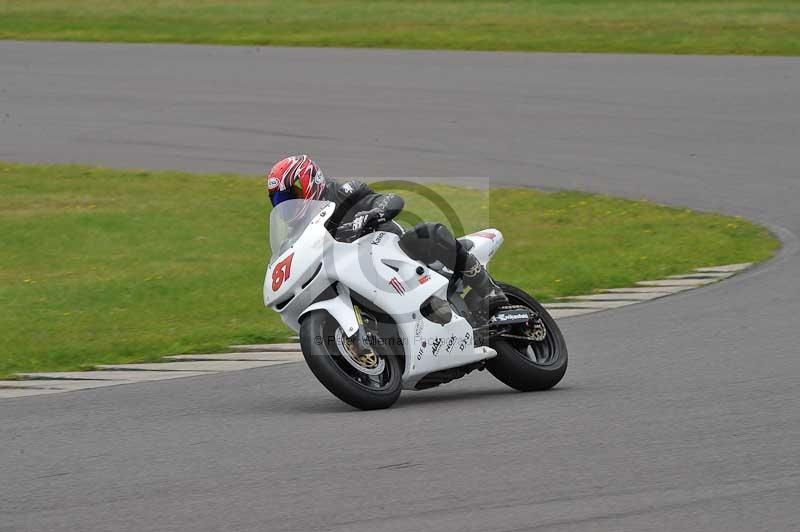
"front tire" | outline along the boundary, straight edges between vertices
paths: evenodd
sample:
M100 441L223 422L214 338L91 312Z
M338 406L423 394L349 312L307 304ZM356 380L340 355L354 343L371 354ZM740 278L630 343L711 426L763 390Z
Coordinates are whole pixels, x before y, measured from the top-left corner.
M373 349L377 362L365 363L357 357L338 323L327 311L313 311L303 318L299 334L303 355L310 369L320 382L334 395L345 403L362 410L372 410L389 408L396 402L401 392L402 382L402 370L399 358L394 352L390 342L377 342ZM387 326L373 321L372 325L378 327L378 331L385 330ZM366 313L362 312L366 326L371 318ZM380 334L381 339L387 339L386 335Z
M502 283L497 283L508 297L510 304L521 305L538 312L546 332L545 337L542 341L529 341L498 337L489 344L498 352L497 356L487 361L487 368L493 376L510 387L523 392L546 390L556 385L563 377L567 368L568 356L566 344L562 334L555 321L541 304L521 289ZM512 333L523 337L526 331L512 329Z

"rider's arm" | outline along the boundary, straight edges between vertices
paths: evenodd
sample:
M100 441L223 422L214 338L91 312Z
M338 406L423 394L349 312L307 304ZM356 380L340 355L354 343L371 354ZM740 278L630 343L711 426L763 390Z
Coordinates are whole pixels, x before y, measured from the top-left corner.
M372 194L364 203L364 207L370 206L369 210L363 210L356 213L348 227L344 228L348 231L352 231L354 235L360 235L370 231L382 224L391 220L400 213L404 205L404 200L399 196L392 194L380 195L382 194Z
M337 212L344 216L347 212L354 217L361 213L368 211L374 211L377 215L373 218L380 218L381 222L392 220L401 212L404 206L404 200L396 194L382 194L374 192L367 184L356 180L351 180L338 186L336 199L338 205ZM334 223L338 223L337 219Z
M376 198L372 202L372 210L378 211L381 223L392 220L394 218L401 212L404 206L404 202L403 198L395 194L376 194Z
M380 194L375 192L363 182L352 180L336 186L336 201L338 205L333 217L329 221L329 227L336 237L338 229L343 229L347 233L361 234L384 222L391 220L401 212L404 206L404 201L401 197L394 194ZM351 220L346 225L347 227L342 226L342 220Z

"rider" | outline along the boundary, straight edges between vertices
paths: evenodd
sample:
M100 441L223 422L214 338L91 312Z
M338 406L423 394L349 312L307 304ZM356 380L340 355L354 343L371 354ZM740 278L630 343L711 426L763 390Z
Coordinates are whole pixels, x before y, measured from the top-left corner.
M501 306L508 303L506 296L494 283L486 270L459 240L455 239L447 228L439 223L420 223L406 233L394 219L404 208L404 200L395 194L377 194L365 183L354 180L341 183L325 178L320 168L306 155L297 155L282 159L274 165L267 176L267 181L270 200L273 207L289 199L333 201L337 206L328 223L328 228L336 238L337 230L345 224L353 224L348 236L364 234L373 230L387 231L400 235L400 246L410 257L428 264L438 261L462 278L465 284L481 298L481 309L486 316L490 316Z

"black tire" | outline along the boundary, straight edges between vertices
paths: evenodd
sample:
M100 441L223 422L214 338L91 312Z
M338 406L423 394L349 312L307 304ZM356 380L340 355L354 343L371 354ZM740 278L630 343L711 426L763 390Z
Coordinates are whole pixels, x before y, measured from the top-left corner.
M375 353L385 361L385 370L380 376L359 375L357 370L342 355L334 339L339 323L326 311L314 311L303 317L299 334L302 351L309 368L321 383L334 395L345 403L362 410L372 410L388 408L396 402L401 392L402 380L402 369L399 358L389 346L390 342L383 349L376 346ZM381 382L372 382L368 385L358 380L359 378L380 380Z
M507 284L497 283L509 299L510 303L523 305L538 312L545 327L547 337L541 342L530 342L530 351L523 352L521 347L527 343L523 341L515 343L504 338L497 338L490 344L497 352L497 356L487 361L487 369L499 380L510 387L520 391L538 391L550 389L562 379L567 369L568 356L566 344L562 334L555 321L541 304L522 290Z

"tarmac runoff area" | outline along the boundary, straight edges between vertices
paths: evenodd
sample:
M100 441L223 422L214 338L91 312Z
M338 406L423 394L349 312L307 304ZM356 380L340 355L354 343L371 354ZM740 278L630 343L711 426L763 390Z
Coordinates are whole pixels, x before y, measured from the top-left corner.
M99 365L93 371L25 373L19 374L20 380L0 381L0 398L16 398L136 383L201 376L226 372L246 370L303 361L303 356L298 342L277 344L241 345L230 346L233 352L216 354L187 354L164 357L166 362L111 365ZM623 307L700 287L726 279L750 267L750 263L695 269L694 273L669 277L665 279L638 282L635 287L610 289L595 294L566 297L561 301L544 305L554 318L561 319Z

